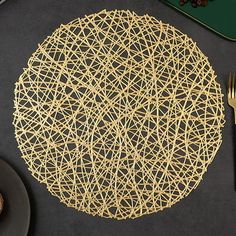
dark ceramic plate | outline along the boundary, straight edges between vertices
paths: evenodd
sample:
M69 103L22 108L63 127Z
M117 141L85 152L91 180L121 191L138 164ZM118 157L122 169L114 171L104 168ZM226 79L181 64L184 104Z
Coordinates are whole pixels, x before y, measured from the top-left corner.
M3 211L0 216L0 236L27 236L30 220L30 205L28 195L24 185L22 181L15 171L4 161L0 159L0 192L2 193L4 200L4 207Z

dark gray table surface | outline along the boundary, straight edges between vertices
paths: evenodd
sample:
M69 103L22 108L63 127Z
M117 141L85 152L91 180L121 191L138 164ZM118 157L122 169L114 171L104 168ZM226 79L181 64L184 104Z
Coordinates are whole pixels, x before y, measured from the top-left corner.
M90 216L67 207L60 203L58 199L50 195L45 186L37 182L29 173L24 162L21 158L14 136L14 129L12 124L13 112L14 85L26 64L29 57L36 49L40 42L62 23L66 23L75 18L90 14L105 9L129 9L141 14L147 13L161 20L174 26L191 37L208 57L218 76L218 80L221 84L225 94L227 77L230 71L236 71L236 43L228 41L209 31L203 27L156 0L47 0L9 0L0 7L0 157L8 161L19 173L27 187L30 198L32 210L32 217L29 235L42 236L88 236L92 235L101 236L119 235L126 236L138 235L183 236L227 236L236 235L236 192L234 188L234 169L233 164L234 152L232 111L228 106L224 96L226 119L226 123L223 132L223 143L215 159L198 188L187 197L169 209L133 220L119 221Z

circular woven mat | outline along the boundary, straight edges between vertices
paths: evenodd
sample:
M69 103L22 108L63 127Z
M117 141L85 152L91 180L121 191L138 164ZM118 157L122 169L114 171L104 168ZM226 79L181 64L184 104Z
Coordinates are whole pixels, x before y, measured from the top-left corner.
M40 45L28 62L28 66L16 84L14 122L16 136L22 156L33 176L41 182L46 184L49 191L68 206L90 214L119 219L134 218L169 207L190 193L199 183L221 144L221 131L224 121L222 96L220 85L215 81L216 77L207 59L192 40L178 30L147 15L139 16L129 11L104 11L75 20L66 25L62 25Z

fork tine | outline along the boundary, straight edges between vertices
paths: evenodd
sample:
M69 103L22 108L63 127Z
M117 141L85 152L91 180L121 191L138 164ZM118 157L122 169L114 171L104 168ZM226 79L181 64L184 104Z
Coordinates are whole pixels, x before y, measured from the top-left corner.
M232 76L232 75L231 71L229 76L228 83L228 97L230 100L231 97L231 93L232 95L231 90Z
M233 74L233 82L234 88L233 86L234 90L234 98L236 98L236 86L235 88L236 84L236 82L235 71Z
M231 88L232 94L232 98L235 98L235 92L234 94L235 88L234 89L235 85L235 75L233 72L232 79L232 83Z
M229 106L231 106L234 110L235 126L236 124L236 73L234 72L229 74L228 85L228 102Z

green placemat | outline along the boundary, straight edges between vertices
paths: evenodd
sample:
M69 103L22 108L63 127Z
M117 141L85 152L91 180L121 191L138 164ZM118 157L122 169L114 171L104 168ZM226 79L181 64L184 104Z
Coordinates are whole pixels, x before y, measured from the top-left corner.
M179 0L160 0L170 5L197 21L219 34L228 39L236 41L236 0L226 0L228 1L218 0L210 1L207 7L203 7L193 8L190 3L183 6L179 6Z

